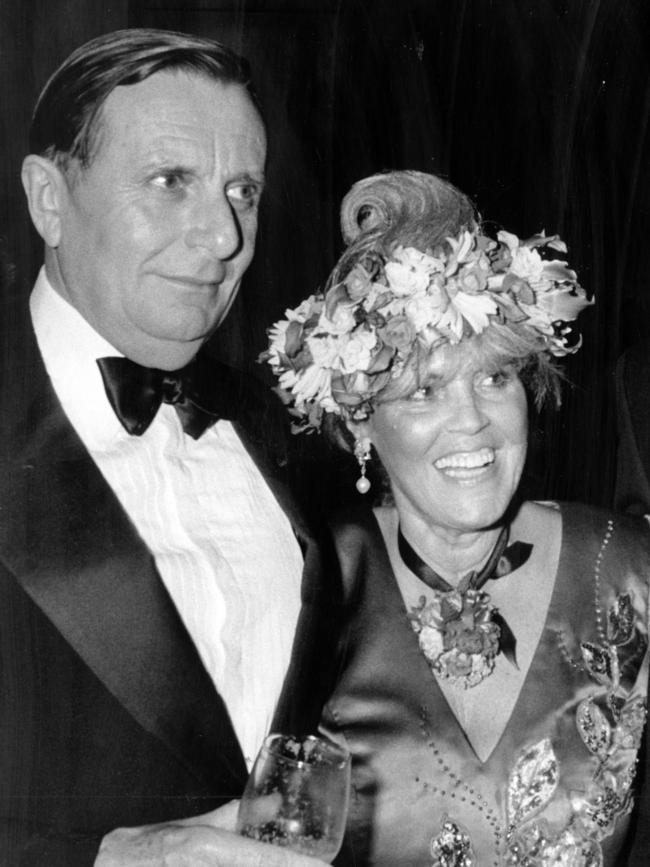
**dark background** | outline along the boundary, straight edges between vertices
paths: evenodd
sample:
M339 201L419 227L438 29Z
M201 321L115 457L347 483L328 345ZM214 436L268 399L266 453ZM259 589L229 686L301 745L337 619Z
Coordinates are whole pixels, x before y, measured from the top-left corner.
M231 318L214 340L215 351L263 377L253 360L265 344L264 327L323 282L340 249L337 218L338 202L353 181L384 168L413 168L443 174L475 198L484 217L525 237L542 228L562 235L570 247L570 262L598 303L582 316L583 350L565 366L569 381L560 413L546 413L534 438L532 467L535 495L610 504L615 466L614 364L623 349L650 334L650 303L646 273L650 243L650 3L646 0L272 0L201 0L186 2L71 0L3 0L0 9L0 179L1 186L0 232L14 280L5 290L27 294L41 260L41 245L29 226L18 177L32 105L49 72L78 44L104 31L130 26L175 28L218 38L250 58L270 129L271 158L257 254Z

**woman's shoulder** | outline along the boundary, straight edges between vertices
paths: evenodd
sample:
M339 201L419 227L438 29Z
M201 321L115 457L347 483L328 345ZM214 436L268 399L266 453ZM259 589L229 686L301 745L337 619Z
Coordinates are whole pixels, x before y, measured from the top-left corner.
M610 509L577 502L561 502L553 505L561 512L563 527L565 533L585 535L588 540L593 536L601 539L603 528L611 536L613 541L633 543L650 554L650 524L646 517L628 514Z
M642 585L647 588L650 581L650 525L645 518L618 512L605 508L574 502L561 502L553 505L541 504L542 508L558 508L562 523L562 562L574 575L584 570L590 572L595 569L601 580L621 593L625 586Z
M521 513L528 527L532 527L537 536L552 532L554 526L560 534L562 555L560 562L573 571L589 570L596 560L605 562L607 573L611 575L636 575L646 586L650 580L650 522L645 518L579 502L549 501L527 501L522 508Z
M523 505L530 520L548 520L549 516L556 515L562 524L564 533L583 532L599 534L603 526L615 527L624 535L638 538L642 546L650 545L650 517L627 514L615 510L574 501L552 501L528 501Z
M382 530L385 520L390 518L389 513L394 510L374 509L364 504L353 504L337 511L330 520L330 527L338 559L345 595L349 600L354 594L354 588L360 589L369 571L373 573L390 571L390 563Z

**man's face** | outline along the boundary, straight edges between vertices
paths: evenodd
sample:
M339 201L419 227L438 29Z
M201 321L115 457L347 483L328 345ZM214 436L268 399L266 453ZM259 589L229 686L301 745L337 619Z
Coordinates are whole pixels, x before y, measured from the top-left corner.
M242 85L224 84L182 72L163 71L137 84L114 89L103 107L98 149L90 168L71 176L61 212L61 241L47 259L48 274L58 292L71 302L95 329L127 357L150 366L172 369L188 362L229 311L254 251L259 199L263 185L266 144L263 122Z

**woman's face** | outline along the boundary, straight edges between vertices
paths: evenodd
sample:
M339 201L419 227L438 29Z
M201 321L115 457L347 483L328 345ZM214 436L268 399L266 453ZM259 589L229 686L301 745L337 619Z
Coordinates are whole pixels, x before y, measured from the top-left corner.
M423 386L413 396L380 404L368 421L360 424L354 432L369 436L388 474L401 520L412 517L452 533L472 532L486 528L498 521L511 501L521 476L527 450L527 401L521 381L511 365L487 366L481 353L469 343L456 347L443 346L433 354Z

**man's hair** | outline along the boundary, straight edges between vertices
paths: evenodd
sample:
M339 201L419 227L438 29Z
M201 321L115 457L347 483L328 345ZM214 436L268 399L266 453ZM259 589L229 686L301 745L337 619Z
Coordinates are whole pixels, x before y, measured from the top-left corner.
M96 152L101 124L101 110L110 93L118 86L135 84L162 70L182 71L201 75L222 83L243 85L257 108L258 104L251 84L249 63L225 46L215 41L177 32L152 29L129 29L111 32L90 41L75 50L51 76L40 95L33 114L29 140L30 152L49 158L64 172L74 160L83 168L89 167Z

